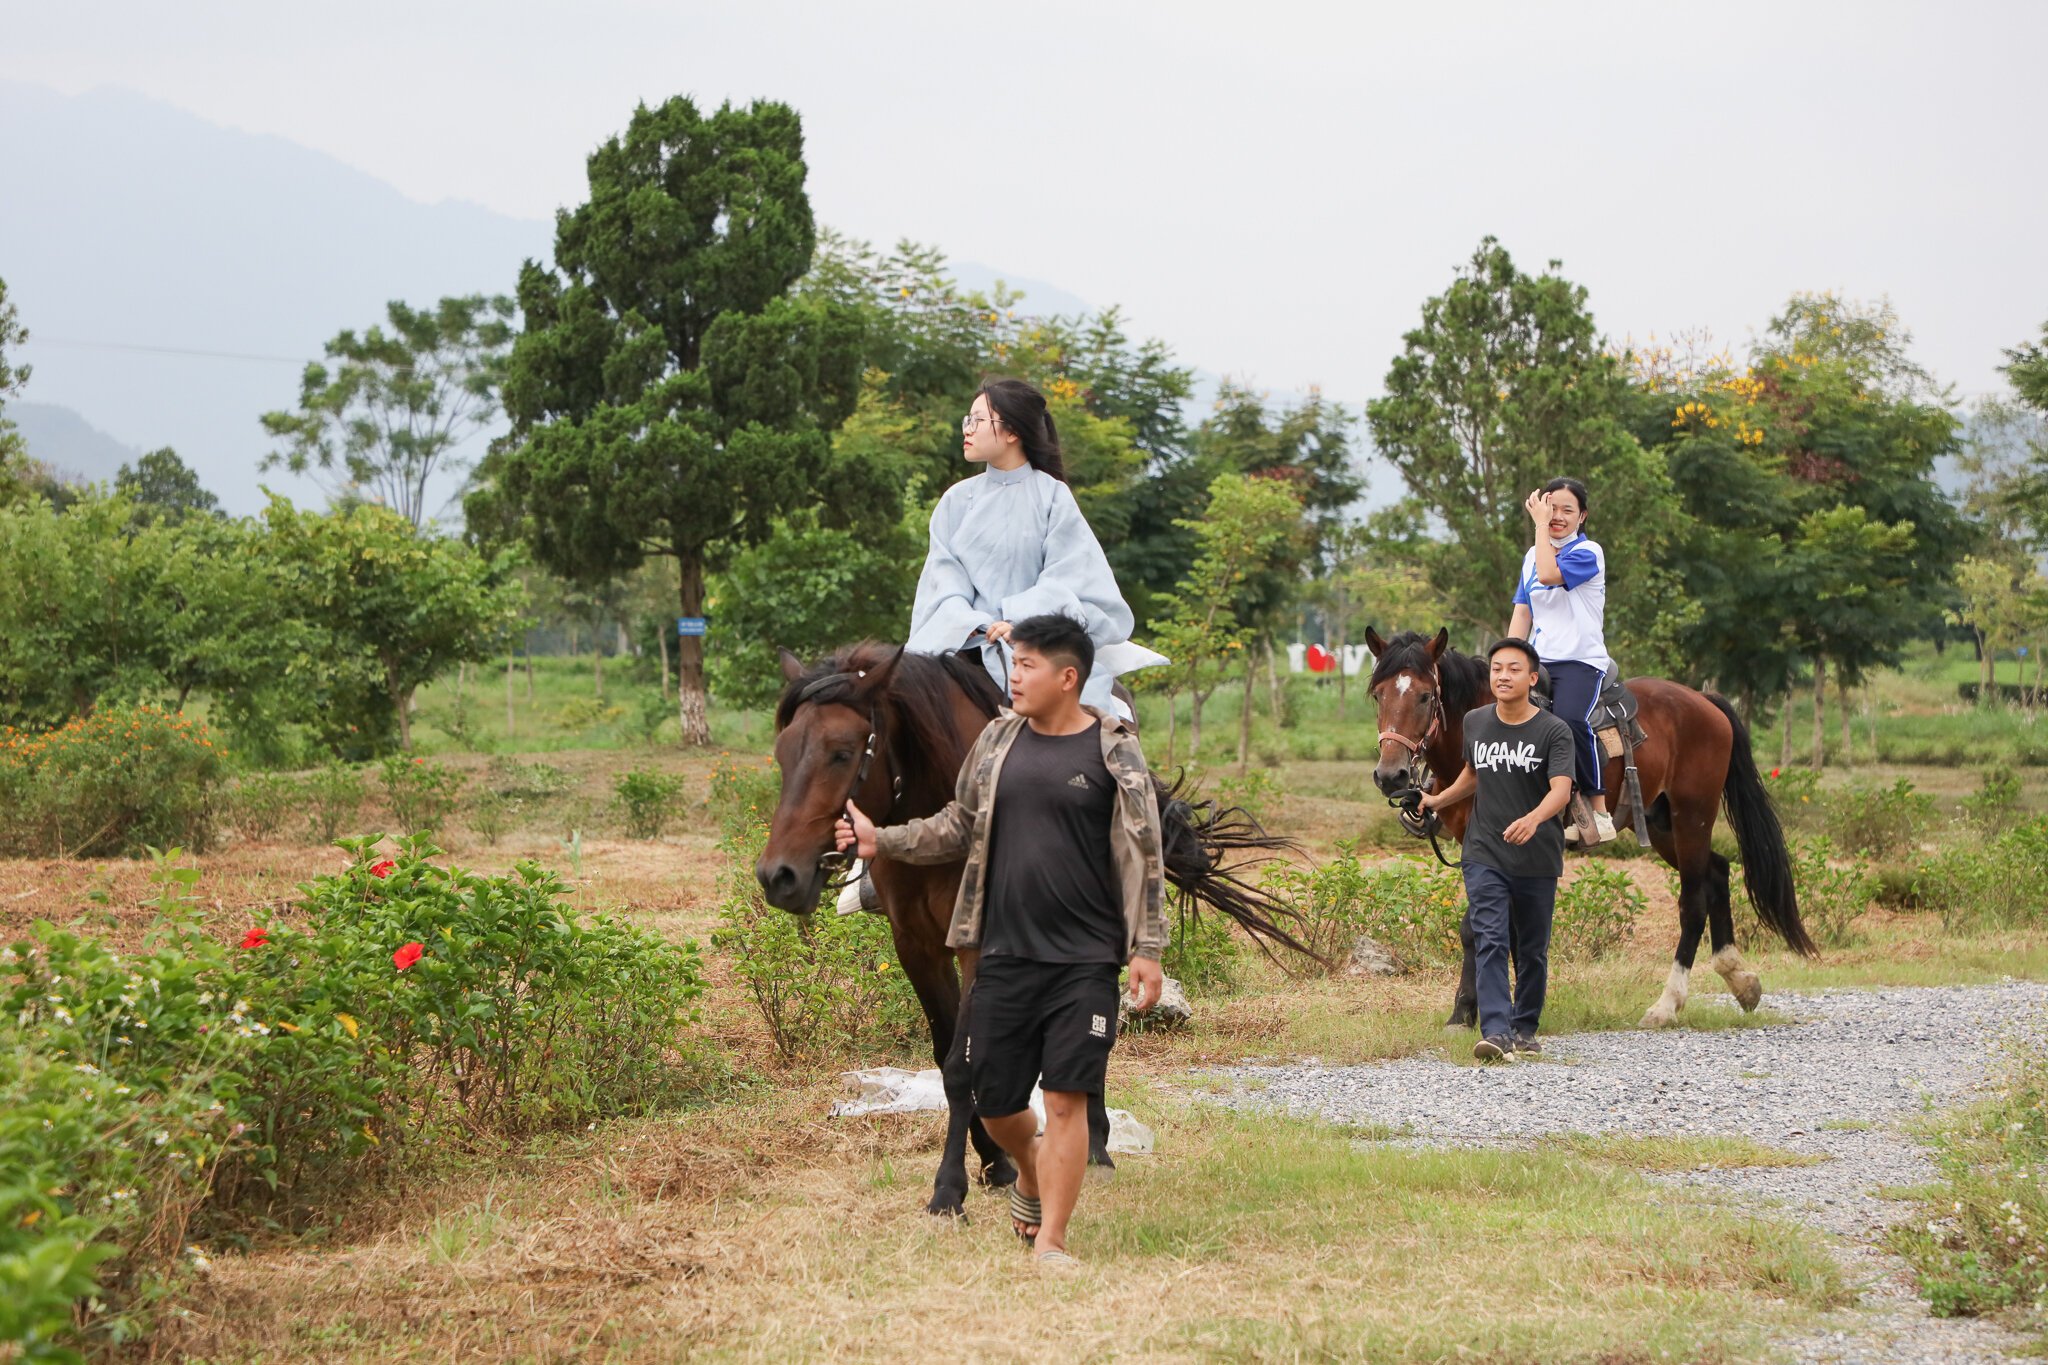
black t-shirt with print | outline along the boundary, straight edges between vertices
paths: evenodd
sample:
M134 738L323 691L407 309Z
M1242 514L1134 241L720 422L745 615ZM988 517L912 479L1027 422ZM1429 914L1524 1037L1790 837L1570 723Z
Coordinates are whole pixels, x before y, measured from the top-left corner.
M1560 877L1563 869L1563 830L1556 820L1545 820L1526 844L1512 845L1502 837L1508 825L1532 812L1548 794L1552 777L1574 775L1573 738L1570 728L1552 713L1540 709L1520 724L1510 725L1499 720L1496 707L1489 706L1467 713L1463 727L1465 762L1473 768L1477 782L1474 808L1463 837L1463 857L1512 877Z
M1056 963L1124 963L1126 936L1110 841L1116 791L1102 755L1100 722L1074 735L1042 735L1026 724L1004 757L993 800L982 954Z

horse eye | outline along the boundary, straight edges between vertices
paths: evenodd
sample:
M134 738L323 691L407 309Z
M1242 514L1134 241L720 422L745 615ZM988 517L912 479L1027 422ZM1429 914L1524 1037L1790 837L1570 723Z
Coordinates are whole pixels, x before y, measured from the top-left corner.
M834 764L846 764L852 761L852 750L842 750L831 753L830 761Z

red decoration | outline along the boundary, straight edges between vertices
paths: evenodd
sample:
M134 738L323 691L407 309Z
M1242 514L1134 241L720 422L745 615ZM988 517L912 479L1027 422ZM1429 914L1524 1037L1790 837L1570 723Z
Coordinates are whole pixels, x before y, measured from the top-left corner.
M1306 665L1311 673L1327 673L1335 671L1338 659L1319 644L1310 644L1306 651Z

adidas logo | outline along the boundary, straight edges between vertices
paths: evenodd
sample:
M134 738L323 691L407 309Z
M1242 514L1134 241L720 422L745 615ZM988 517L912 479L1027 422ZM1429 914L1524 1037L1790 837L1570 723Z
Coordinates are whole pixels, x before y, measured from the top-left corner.
M1090 789L1090 784L1084 774L1076 773L1073 777L1069 779L1067 785L1083 789Z

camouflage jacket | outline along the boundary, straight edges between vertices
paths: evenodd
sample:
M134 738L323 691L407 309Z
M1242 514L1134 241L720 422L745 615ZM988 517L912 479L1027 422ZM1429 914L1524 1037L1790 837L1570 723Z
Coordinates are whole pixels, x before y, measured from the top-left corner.
M903 862L928 865L965 859L965 866L946 942L952 948L974 948L980 946L993 802L1003 762L1026 720L1005 709L982 732L958 774L955 799L934 815L877 830L878 855ZM1161 825L1154 783L1134 732L1119 716L1085 707L1099 721L1104 763L1117 787L1110 844L1116 878L1121 890L1126 930L1126 955L1158 959L1168 944L1163 910L1164 882Z

